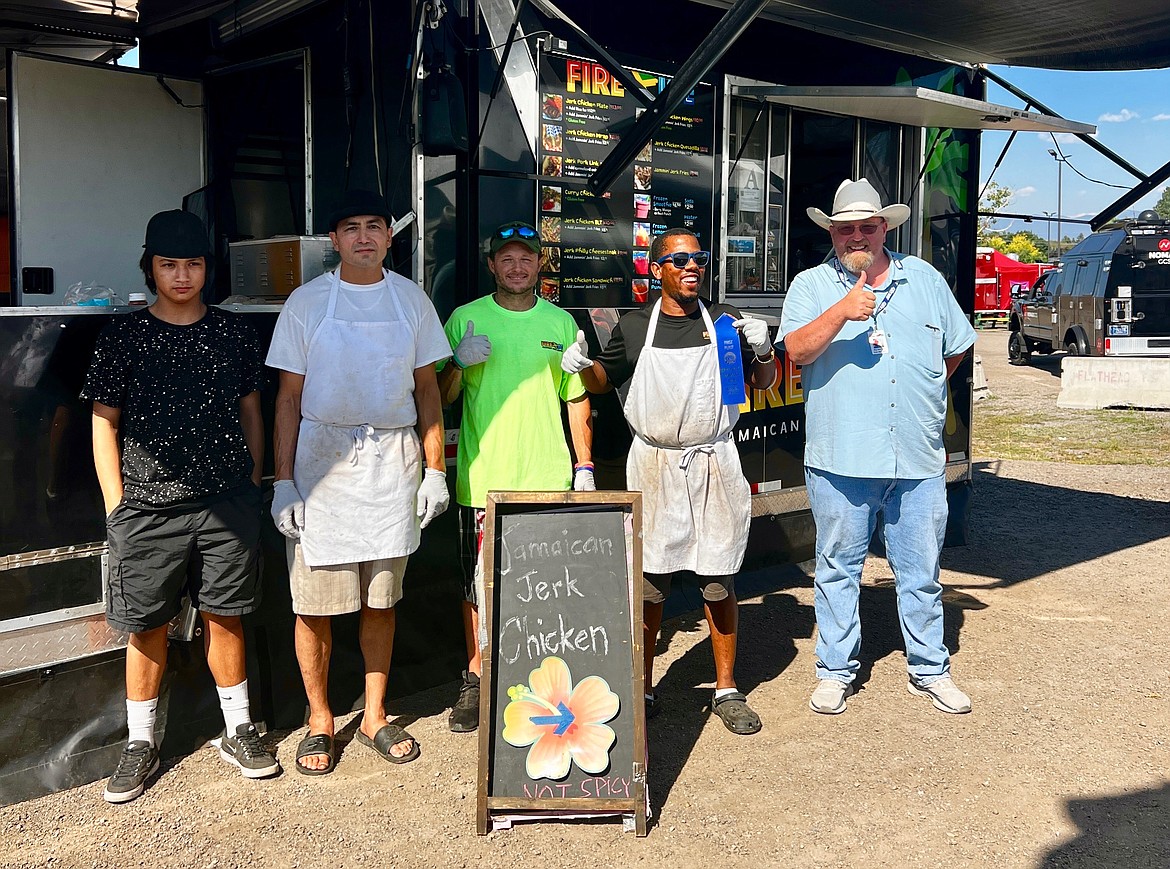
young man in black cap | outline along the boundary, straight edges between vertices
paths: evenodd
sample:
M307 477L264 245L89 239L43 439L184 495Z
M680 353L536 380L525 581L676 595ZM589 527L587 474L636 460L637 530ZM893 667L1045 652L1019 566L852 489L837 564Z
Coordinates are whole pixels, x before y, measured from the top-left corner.
M350 190L329 217L330 237L341 261L338 269L307 282L289 295L275 327L266 364L281 371L274 430L275 477L272 514L278 529L289 538L289 574L296 623L295 644L309 706L309 732L296 749L296 769L305 776L331 773L336 762L335 721L328 698L328 675L333 643L331 616L360 611L359 641L365 664L365 708L355 739L391 763L407 763L420 756L420 743L399 725L388 722L384 705L395 627L395 605L401 597L407 559L420 544L420 531L448 506L441 407L434 363L452 354L436 312L421 286L383 267L394 221L382 197L372 191Z
M196 216L179 210L158 213L149 221L141 264L147 287L158 296L149 308L116 318L102 331L81 397L93 400L94 463L106 506L109 554L108 622L129 635L126 664L128 743L103 795L109 803L135 800L159 764L154 732L156 706L167 658L167 624L178 614L184 591L203 615L207 661L216 683L225 720L225 734L219 741L220 755L250 779L278 773L276 757L262 745L250 715L241 616L257 609L260 592L257 563L261 510L259 483L264 439L259 393L263 373L257 337L240 317L205 305L201 296L210 252L204 226Z

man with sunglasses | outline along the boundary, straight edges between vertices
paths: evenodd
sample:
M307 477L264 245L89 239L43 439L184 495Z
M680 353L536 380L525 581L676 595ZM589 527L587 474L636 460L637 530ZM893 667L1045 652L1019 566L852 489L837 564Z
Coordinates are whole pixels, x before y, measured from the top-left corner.
M499 227L488 240L487 266L495 281L495 291L455 310L444 328L454 353L440 374L439 383L445 405L463 393L456 490L459 515L464 587L463 615L469 664L448 725L453 732L473 732L478 726L480 672L478 588L482 588L480 559L486 498L488 490L554 491L595 489L591 459L592 423L590 403L580 377L563 371L559 363L563 349L573 343L578 330L570 314L534 294L539 279L541 244L536 230L526 222L508 222ZM567 403L569 425L576 465L570 457L561 421L561 402Z
M781 326L786 352L802 369L806 416L805 471L808 497L816 525L815 605L818 627L816 674L819 682L810 699L811 710L827 715L843 712L859 667L860 638L859 599L862 568L875 527L881 525L887 557L894 573L900 621L906 648L910 694L928 697L937 709L950 713L970 712L971 701L950 678L950 657L944 642L939 560L947 519L943 425L947 408L947 384L976 335L942 275L920 258L891 253L885 246L886 232L908 220L909 208L898 203L882 207L878 193L865 178L840 184L830 214L809 207L809 217L830 233L834 254L824 263L795 276L785 301Z
M768 329L762 320L745 318L730 305L707 303L699 299L711 253L701 250L696 236L687 229L670 229L653 239L649 254L651 275L661 282L661 299L621 317L603 353L594 361L587 358L583 332L562 357L563 369L580 373L587 389L598 394L630 382L622 407L635 436L627 460L627 486L643 493L643 525L645 693L647 716L657 713L657 695L652 691L654 655L665 601L675 573L695 574L702 588L705 613L710 628L716 673L716 689L709 707L734 734L758 733L762 723L737 687L734 674L738 612L733 580L743 561L750 522L750 492L731 433L739 415L738 405L723 403L714 322L726 312L739 332L749 387L767 390L778 375Z

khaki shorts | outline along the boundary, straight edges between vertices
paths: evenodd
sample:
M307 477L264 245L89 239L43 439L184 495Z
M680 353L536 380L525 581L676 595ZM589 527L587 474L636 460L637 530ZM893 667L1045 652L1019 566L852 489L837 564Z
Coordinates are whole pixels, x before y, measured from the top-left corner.
M363 605L373 609L390 609L402 598L404 575L409 556L311 568L304 563L300 545L289 539L286 548L288 559L293 612L299 615L310 616L333 616L359 611Z

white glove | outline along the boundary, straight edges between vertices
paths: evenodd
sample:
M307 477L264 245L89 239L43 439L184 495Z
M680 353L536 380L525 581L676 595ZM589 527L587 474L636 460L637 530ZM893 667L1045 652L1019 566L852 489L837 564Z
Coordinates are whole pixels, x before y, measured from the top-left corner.
M740 331L757 357L766 356L772 348L769 326L762 320L751 317L734 320L732 325Z
M427 468L417 494L417 515L422 518L421 528L425 528L432 520L447 509L450 499L446 481L445 472L435 469Z
M469 320L463 337L455 348L453 356L455 363L461 370L483 362L491 355L491 346L490 341L486 335L474 335L474 322Z
M594 471L592 465L584 465L576 468L574 472L573 481L573 491L582 492L591 492L597 490L594 475Z
M301 537L305 521L305 504L292 479L276 480L273 485L273 495L271 514L278 530L286 537L295 540Z
M562 356L561 363L562 370L570 374L577 374L591 366L592 362L587 355L587 347L583 330L578 330L576 341L567 347Z

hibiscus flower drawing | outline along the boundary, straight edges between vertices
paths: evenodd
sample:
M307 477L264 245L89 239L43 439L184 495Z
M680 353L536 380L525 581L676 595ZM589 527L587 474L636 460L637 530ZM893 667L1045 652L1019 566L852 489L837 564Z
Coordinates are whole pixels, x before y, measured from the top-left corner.
M568 775L572 762L589 774L601 774L609 765L609 751L616 739L615 732L605 724L617 715L621 703L604 678L590 675L574 686L568 665L560 657L549 656L529 676L529 685L517 685L507 689L510 701L504 711L503 740L517 748L530 747L525 761L528 778L559 780Z

